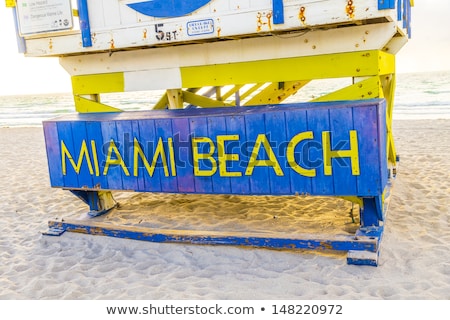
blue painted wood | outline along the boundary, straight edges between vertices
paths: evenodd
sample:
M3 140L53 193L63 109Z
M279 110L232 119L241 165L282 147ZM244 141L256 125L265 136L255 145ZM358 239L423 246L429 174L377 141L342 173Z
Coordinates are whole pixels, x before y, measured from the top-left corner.
M81 186L78 182L78 175L75 171L74 167L68 159L69 157L73 158L75 166L78 164L79 154L74 148L71 122L57 122L58 136L59 140L57 144L60 148L59 155L57 155L55 160L50 161L61 161L61 171L62 169L62 159L64 159L66 164L66 173L67 174L63 175L62 171L58 174L63 178L64 187L73 188L81 188ZM61 149L62 149L62 140L70 155L64 154Z
M244 175L248 175L250 182L250 194L266 194L270 192L269 175L269 171L273 171L272 167L255 165L251 174L245 173L252 163L259 163L259 161L269 160L268 154L265 149L262 142L258 148L256 144L259 134L266 133L265 126L265 119L264 114L252 114L245 116L245 124L246 136L244 141L248 143L247 151L249 157L245 156L245 167L241 169ZM252 158L253 152L257 156Z
M329 108L319 108L315 110L308 110L308 130L313 131L315 145L312 146L309 151L309 158L315 163L314 166L316 170L316 177L312 181L312 185L311 194L318 195L331 195L336 193L334 189L333 176L325 176L324 172L322 140L322 132L326 131L330 131L330 125Z
M187 118L174 118L172 121L172 126L174 142L174 148L176 167L177 170L176 175L177 175L178 191L184 193L191 193L195 192L194 176L192 174L193 170L191 154L191 142L189 119Z
M86 124L87 140L87 144L89 148L93 164L94 166L96 162L98 166L98 175L96 174L92 177L92 181L93 187L100 189L109 189L107 176L103 175L104 163L103 159L105 154L105 143L102 135L101 126L101 122L95 121L87 121Z
M117 190L131 190L122 184L122 175L124 174L124 170L121 165L116 164L112 164L108 166L107 162L109 150L111 147L111 161L119 160L118 156L121 156L121 151L123 148L118 138L117 134L116 121L107 121L102 123L101 128L101 132L103 139L103 148L102 152L103 156L103 159L99 160L103 165L101 167L101 174L106 176L108 185L108 189ZM116 153L117 149L119 152L119 154ZM114 146L118 149L113 148Z
M225 162L226 174L220 174L220 165L218 160L218 166L219 173L212 176L212 181L213 193L220 194L231 194L231 179L227 176L229 171L233 174L231 170L231 163L235 161L230 161L226 160ZM224 117L214 117L207 120L209 132L214 132L216 136L226 136L227 132L226 121ZM240 145L239 141L231 140L225 140L223 144L225 154L239 154L239 149ZM218 155L219 151L218 148L214 154ZM219 143L217 143L217 149L218 147Z
M71 129L73 140L73 142L71 150L81 150L82 145L86 145L86 150L88 151L90 150L89 143L86 138L87 138L86 123L84 122L71 122ZM92 153L88 152L89 157L91 166L88 165L88 160L82 162L80 168L80 172L89 172L90 169L94 173L93 175L81 174L77 175L78 180L78 184L81 188L88 187L93 185L92 177L95 176L95 171L94 169ZM75 158L75 163L78 160Z
M284 7L283 0L272 0L273 6L273 23L276 24L283 24L284 22Z
M391 9L395 9L395 0L378 0L378 10Z
M374 196L382 194L383 190L385 186L385 182L382 178L387 171L387 160L385 156L381 159L381 152L386 155L386 147L385 134L382 129L383 125L378 122L380 112L385 109L385 103L377 107L373 106L365 108L354 108L353 112L354 118L354 128L359 132L364 132L365 139L360 141L359 146L359 154L364 156L365 160L360 162L360 170L366 174L357 177L357 182L358 190L357 195L364 196Z
M154 120L138 120L139 133L139 137L138 141L144 154L144 158L146 159L149 166L152 166L153 159L157 146L158 141L157 136L155 131L155 127ZM139 177L142 175L144 182L144 188L140 191L161 192L162 190L161 183L160 170L154 169L151 175L148 171L144 164L144 160L138 157L138 163L139 167L138 169Z
M285 110L285 118L288 144L299 132L308 132L308 123L307 110ZM310 152L309 154L310 149L318 144L314 141L310 140L301 142L295 146L295 161L299 166L310 169L311 168L315 168L316 166L311 159ZM292 194L312 194L312 179L301 175L292 170L289 170L290 184Z
M60 141L58 135L58 130L56 122L52 122L43 127L46 144L46 149L49 173L51 186L58 187L64 187L64 178L61 174L62 170L61 165L61 160L57 157L60 157Z
M227 130L228 134L234 133L240 137L239 142L241 152L240 157L240 161L235 161L231 162L230 169L231 172L244 172L245 174L246 163L248 163L249 157L249 146L252 143L248 143L246 133L245 119L243 115L234 115L225 118L226 120ZM230 181L232 194L250 194L250 181L249 177L243 174L239 181L234 179Z
M213 193L212 179L210 175L205 175L210 171L216 169L215 175L217 172L217 150L217 146L214 142L214 137L209 135L208 132L207 117L194 117L189 119L189 123L192 136L192 138L202 138L206 137L213 141L213 145L211 146L210 142L206 142L198 143L196 149L199 153L204 155L212 153L214 160L206 159L198 159L198 169L201 170L202 174L206 174L203 176L199 175L194 177L195 193ZM192 150L194 147L192 144ZM195 163L192 165L195 166Z
M83 221L74 221L66 220L64 221L49 221L49 228L62 229L68 232L74 232L138 240L165 243L185 243L198 244L221 245L233 245L251 247L259 247L279 249L310 249L346 251L353 250L377 252L378 248L378 239L374 237L354 236L337 236L329 238L310 237L286 238L267 237L263 235L257 236L249 236L246 234L239 234L229 235L222 233L217 233L200 232L185 230L154 230L146 228L119 226Z
M137 120L132 120L131 123L131 131L130 135L129 140L132 145L132 150L130 150L130 155L132 158L132 167L130 170L131 175L134 177L135 181L135 191L145 191L145 178L144 180L145 175L143 169L144 171L142 160L138 157L137 164L137 177L135 176L134 171L134 138L140 136L140 132L139 121ZM143 145L142 148L145 154L145 148Z
M83 47L91 47L92 45L91 32L90 28L89 15L88 9L87 0L77 0L78 13L79 19L80 29L82 37L82 43Z
M170 1L164 0L151 0L149 1L142 1L134 3L126 4L131 8L142 14L149 16L161 18L168 18L184 16L202 7L210 2L212 0L192 0L188 1L182 0L174 0Z
M116 127L118 143L120 146L121 153L129 174L127 176L122 170L122 182L124 187L128 190L138 190L138 179L134 176L133 172L134 146L134 142L133 140L135 136L132 121L121 121L116 123Z
M330 138L332 150L350 150L350 135L349 128L354 128L353 119L353 109L349 108L335 108L329 110L330 116L330 130L332 133ZM342 158L336 158L332 159L332 173L334 190L342 190L342 193L349 195L357 195L357 177L349 173L352 168L352 164L350 158L346 157Z
M155 132L158 137L162 138L162 142L164 147L164 151L166 158L166 162L164 165L160 156L158 159L158 169L161 182L161 190L164 192L178 192L178 188L177 179L172 170L170 159L171 155L169 151L169 138L173 138L172 122L171 119L156 119L154 125L155 123ZM168 168L164 168L165 165Z
M285 116L285 112L274 112L265 114L265 131L267 134L268 139L273 150L277 157L279 163L282 168L287 168L288 164L286 156L286 148L288 147L289 141L287 138L287 125ZM269 181L271 193L292 194L291 187L291 183L286 183L286 180L290 181L291 177L291 170L283 170L283 176L278 176L274 170L269 170Z
M335 196L352 195L364 197L381 195L387 182L385 107L383 100L367 100L369 101L295 104L246 108L222 108L213 110L197 109L157 112L125 112L121 114L79 114L44 122L44 127L56 123L58 134L58 147L63 140L76 162L80 158L82 140L85 140L93 166L98 163L98 175L88 171L87 160L83 158L79 176L75 174L73 166L65 159L68 170L66 176L56 170L51 171L53 186L72 188L132 190L156 192L259 194L287 195L298 193ZM323 162L323 132L329 132L332 151L349 149L350 129L357 132L358 142L360 175L352 174L351 163L348 157L331 159L332 175L325 174ZM157 163L152 176L144 166L140 156L135 159L134 138L139 142L148 162L151 167L158 142L161 138L166 159L166 169L162 164L161 157L157 157ZM314 176L306 176L291 166L286 159L286 151L293 138L306 132L312 136L296 142L294 164L314 171ZM235 160L226 160L226 170L221 172L218 150L218 136L222 136L222 144L226 147L228 156L235 154ZM192 138L200 138L202 142L198 143L199 155L206 154L205 159L199 159L199 169L203 176L194 173ZM49 155L49 163L61 161L61 154L54 149ZM104 170L112 139L114 149L110 160L109 168ZM276 160L273 164L262 162L269 159L269 152L273 152ZM122 166L114 161L121 156L126 163ZM260 161L249 166L252 151L256 153L252 160ZM97 159L95 163L92 142L97 148ZM173 150L169 148L169 139L173 139ZM57 184L58 179L63 180L64 186ZM134 163L138 164L136 177ZM49 139L47 144L56 142ZM261 145L254 144L259 139ZM210 154L211 147L215 150Z

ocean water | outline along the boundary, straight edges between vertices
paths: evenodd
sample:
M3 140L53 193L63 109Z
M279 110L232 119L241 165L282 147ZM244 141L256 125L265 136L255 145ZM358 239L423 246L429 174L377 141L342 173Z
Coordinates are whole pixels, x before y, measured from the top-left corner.
M450 70L441 72L398 74L397 79L394 111L393 118L401 120L426 119L450 119ZM38 126L42 126L42 121L61 115L75 112L73 98L70 93L59 93L55 94L30 95L8 96L0 96L0 127ZM126 111L141 110L147 110L156 103L163 92L159 91L124 93L102 95L102 102L122 109ZM311 82L295 95L289 98L286 102L303 102L345 86L349 84L349 79L331 79Z

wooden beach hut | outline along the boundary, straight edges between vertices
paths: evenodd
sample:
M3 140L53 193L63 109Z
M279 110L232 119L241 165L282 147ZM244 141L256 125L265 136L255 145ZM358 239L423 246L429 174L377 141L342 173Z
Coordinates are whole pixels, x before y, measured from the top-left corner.
M50 221L47 234L59 234L70 231L162 242L182 242L287 248L341 250L348 251L347 263L377 265L392 180L395 176L397 157L391 128L395 86L395 56L411 35L410 23L412 0L194 0L190 1L138 0L6 0L14 15L20 52L29 57L56 57L71 78L75 114L43 122L51 186L71 191L89 206L90 220L67 219ZM114 191L210 194L294 196L305 195L347 199L359 208L360 225L355 234L326 236L318 232L291 237L181 230L174 231L99 223L96 219L105 214L114 214L117 205L113 197ZM126 111L101 99L108 93L159 92L158 100L149 104L148 111ZM310 83L325 79L341 79L349 84L301 103L295 101L295 96ZM128 136L128 143L123 143L123 136Z

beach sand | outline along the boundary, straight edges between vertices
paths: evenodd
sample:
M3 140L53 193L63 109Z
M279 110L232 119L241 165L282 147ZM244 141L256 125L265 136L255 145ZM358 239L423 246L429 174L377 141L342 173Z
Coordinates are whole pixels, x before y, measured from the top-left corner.
M346 253L257 249L225 246L164 244L71 233L56 237L43 236L48 220L63 218L70 215L83 216L88 207L67 191L50 188L42 128L0 128L0 180L2 187L0 194L0 299L111 299L187 299L210 300L344 299L408 299L435 300L450 299L450 227L449 223L450 185L450 120L396 120L394 124L394 135L400 163L391 198L378 267L346 265ZM186 228L198 229L296 233L301 232L352 233L359 225L351 220L351 203L343 200L309 199L302 197L243 197L116 193L120 208L104 217L105 221L127 223L136 222L136 213L150 217L145 223L155 227Z

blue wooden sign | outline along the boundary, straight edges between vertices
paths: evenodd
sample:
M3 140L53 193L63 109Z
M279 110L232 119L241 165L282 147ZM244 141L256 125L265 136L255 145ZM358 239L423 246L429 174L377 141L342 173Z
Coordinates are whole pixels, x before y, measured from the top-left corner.
M386 187L388 170L386 157L385 100L373 100L222 108L212 109L196 109L71 115L44 122L44 129L51 185L74 190L123 190L152 192L263 195L288 195L299 194L372 197L381 195Z

